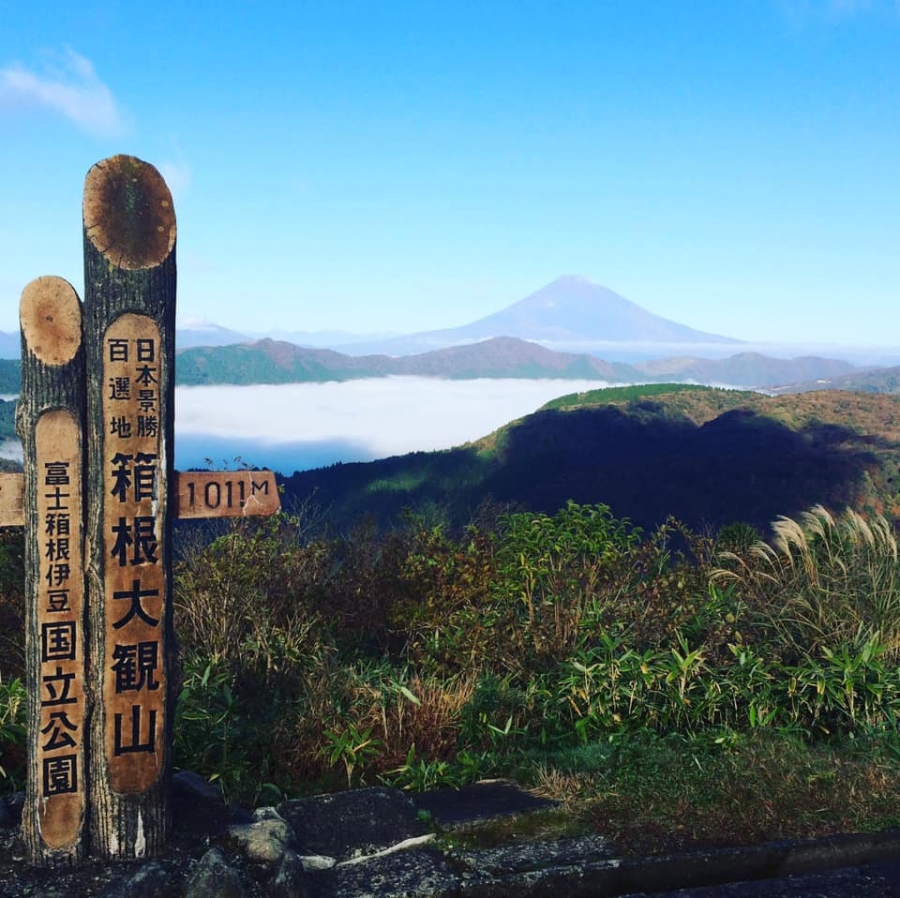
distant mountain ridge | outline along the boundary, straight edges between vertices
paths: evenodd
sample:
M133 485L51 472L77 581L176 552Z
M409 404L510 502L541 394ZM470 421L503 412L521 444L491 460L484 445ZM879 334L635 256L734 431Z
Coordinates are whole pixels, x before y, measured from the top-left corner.
M250 340L250 336L205 320L200 321L190 319L176 325L176 349L188 348L196 346L219 346L232 345Z
M892 394L900 394L900 365L876 369L868 369L830 376L822 373L799 382L787 382L771 391L777 394L808 392L826 390L840 390Z
M556 377L572 379L627 380L639 376L637 369L623 364L610 364L592 356L558 353L536 344L512 338L500 337L474 344L451 347L411 356L392 357L385 355L352 356L325 349L310 348L268 339L226 347L193 348L179 352L176 358L176 383L187 385L222 383L243 384L262 383L318 382L398 375L413 375L460 379L487 377L503 378Z
M579 275L562 276L499 311L458 327L419 332L398 336L360 336L356 340L348 333L332 332L332 342L326 345L327 334L297 334L292 336L318 348L340 348L358 355L367 354L407 355L499 337L512 337L531 342L546 342L571 345L607 342L738 345L741 341L695 329L652 313L608 288ZM248 342L249 336L206 320L186 318L180 321L176 329L176 344L179 349L232 345ZM20 350L18 335L0 333L0 357L17 358ZM287 335L273 331L269 336Z
M607 362L592 355L556 352L540 345L510 337L497 337L477 343L445 348L411 356L391 357L386 355L352 356L325 349L316 349L268 339L225 347L196 347L178 352L176 359L176 382L181 385L231 384L239 385L337 381L396 375L430 376L451 379L494 378L554 378L596 380L612 383L656 382L678 380L760 388L811 377L831 377L857 370L850 363L829 359L805 358L790 360L776 359L748 352L721 360L677 359L631 365Z
M342 348L349 352L401 355L423 352L447 346L480 341L501 336L514 337L532 342L555 344L563 348L582 347L592 344L626 343L641 344L739 345L742 341L692 328L650 312L608 288L579 275L568 275L559 278L499 311L458 327L418 332L381 341L366 341L354 346L346 345Z
M498 336L516 337L531 341L631 341L673 343L740 343L734 339L694 329L650 312L633 302L583 276L565 276L557 279L524 298L497 312L460 327L427 332L428 335L460 340L485 339Z
M853 376L860 370L846 361L810 356L788 359L773 358L754 352L742 352L725 359L669 358L639 363L638 368L652 378L657 379L749 386L776 386L798 380L821 379L831 379L844 376Z

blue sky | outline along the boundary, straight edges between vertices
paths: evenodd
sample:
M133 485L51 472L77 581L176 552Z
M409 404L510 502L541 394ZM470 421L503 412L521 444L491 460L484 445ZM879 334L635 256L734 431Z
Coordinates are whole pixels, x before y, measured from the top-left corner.
M702 329L751 340L900 345L900 0L662 0L382 2L58 2L0 2L0 329L15 330L20 290L35 276L58 273L82 291L80 202L84 176L94 162L122 151L157 165L173 189L179 228L179 316L204 317L237 329L411 331L459 325L511 304L562 274L583 274L659 314Z

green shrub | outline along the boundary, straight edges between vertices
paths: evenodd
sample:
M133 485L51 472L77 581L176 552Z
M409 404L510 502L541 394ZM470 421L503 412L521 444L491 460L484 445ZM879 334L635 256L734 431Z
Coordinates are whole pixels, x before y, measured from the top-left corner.
M26 693L24 685L20 679L4 680L0 677L0 793L17 791L24 787L26 740Z
M24 631L25 609L24 536L22 528L0 529L0 677L19 677L24 675Z

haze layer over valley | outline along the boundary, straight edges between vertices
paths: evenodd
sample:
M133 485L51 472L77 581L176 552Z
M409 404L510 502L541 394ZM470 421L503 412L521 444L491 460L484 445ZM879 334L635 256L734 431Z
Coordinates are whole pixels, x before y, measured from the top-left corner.
M755 352L778 358L815 355L847 360L859 364L900 364L900 338L886 334L886 345L874 346L773 340L764 342L742 340L740 334L719 335L660 316L611 289L580 275L562 276L508 306L469 323L441 330L389 335L363 335L337 331L317 332L270 329L241 334L212 322L191 322L179 331L179 346L184 349L197 346L220 346L266 338L314 348L331 349L352 356L378 354L399 357L508 336L535 343L555 351L590 354L611 362L632 362L672 357L724 358L739 352Z
M238 457L245 463L287 473L342 462L365 461L410 452L452 448L480 438L558 396L614 384L680 382L780 392L851 383L855 389L891 390L891 369L871 369L873 359L900 362L884 347L876 357L859 348L829 358L819 353L792 354L789 347L765 347L764 353L732 336L714 334L656 315L612 290L581 276L563 276L499 311L455 328L353 342L350 335L330 334L330 346L303 345L305 335L277 333L259 340L210 322L184 321L178 333L176 427L176 462L179 468L233 465ZM17 361L2 361L3 382L14 392L18 376ZM16 445L2 451L16 457Z
M596 389L602 382L511 379L444 380L435 378L393 377L321 384L185 387L176 389L176 463L179 468L205 467L207 458L217 467L234 465L236 456L246 463L287 473L342 462L364 461L411 452L451 448L482 437L510 421L530 413L549 400L569 392Z

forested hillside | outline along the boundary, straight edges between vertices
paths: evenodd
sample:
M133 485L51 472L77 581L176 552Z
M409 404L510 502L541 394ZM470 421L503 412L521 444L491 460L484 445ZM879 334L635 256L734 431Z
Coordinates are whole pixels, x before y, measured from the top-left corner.
M746 521L764 531L778 515L796 515L818 502L830 507L870 508L894 517L900 515L900 397L831 391L774 397L759 394L672 385L667 392L659 386L596 391L567 398L507 426L476 443L450 451L412 454L367 463L345 464L295 474L285 480L285 505L314 502L340 528L368 514L387 524L404 509L437 509L454 524L464 524L485 501L551 514L569 501L609 504L614 513L649 529L673 515L695 528L716 528L735 521Z
M10 401L0 400L0 441L16 438L15 429L15 419L16 401Z
M536 343L512 337L496 337L478 342L407 355L348 355L328 349L309 348L270 339L225 346L195 347L178 352L176 368L178 384L188 386L219 384L247 385L337 381L398 375L462 379L485 378L531 378L582 379L621 383L686 381L752 388L765 388L812 379L834 378L855 371L853 364L840 360L814 357L782 359L746 352L723 359L704 359L689 357L666 358L629 364L605 361L591 354L554 351Z

